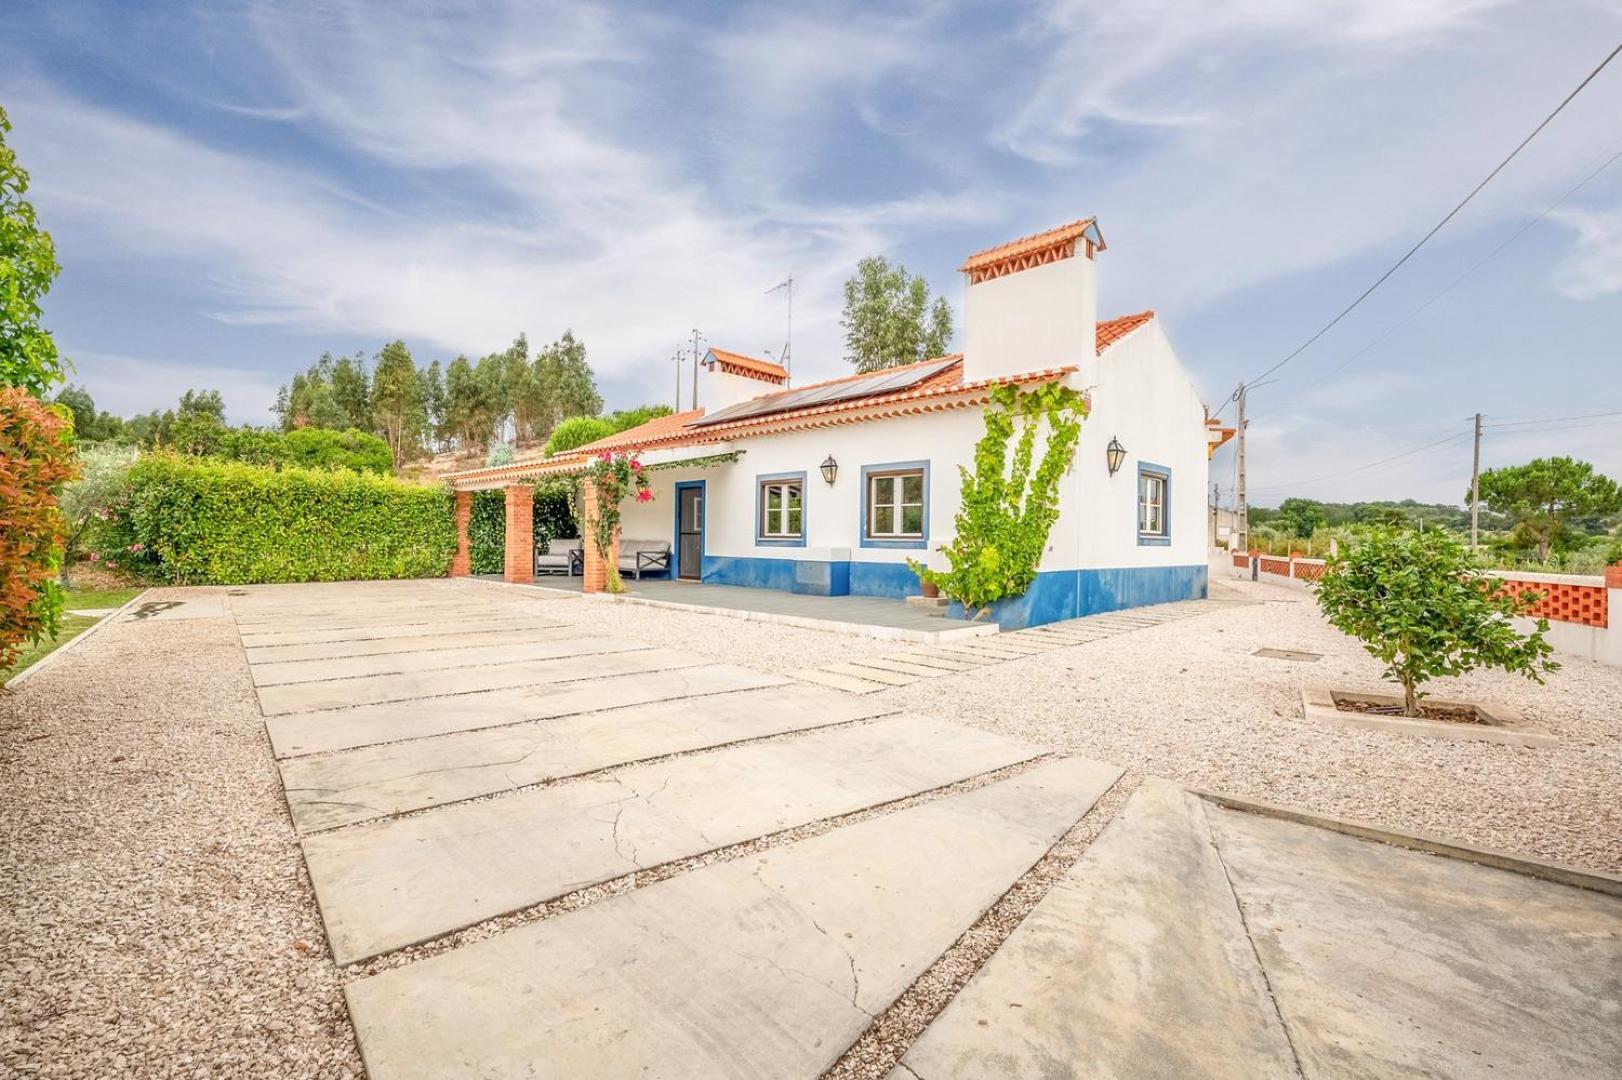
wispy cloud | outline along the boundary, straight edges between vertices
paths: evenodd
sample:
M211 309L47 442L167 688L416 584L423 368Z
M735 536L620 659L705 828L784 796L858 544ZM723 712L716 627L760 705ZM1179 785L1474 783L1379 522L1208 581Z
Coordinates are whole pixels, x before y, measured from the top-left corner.
M1622 292L1622 207L1607 211L1565 211L1550 217L1574 231L1576 240L1575 249L1555 268L1554 277L1561 294L1580 300L1591 300Z

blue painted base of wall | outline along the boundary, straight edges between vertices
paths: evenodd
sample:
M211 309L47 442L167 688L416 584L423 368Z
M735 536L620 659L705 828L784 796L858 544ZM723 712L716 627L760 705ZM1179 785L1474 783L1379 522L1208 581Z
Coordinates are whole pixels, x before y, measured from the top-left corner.
M707 583L774 589L810 595L858 595L899 599L919 592L919 580L905 564L850 561L831 561L744 557L704 556L702 580Z
M993 604L988 618L1004 629L1015 630L1078 617L1146 605L1205 598L1208 590L1208 567L1204 564L1167 567L1135 567L1043 572L1038 575L1031 588L1022 596ZM947 613L954 618L966 617L960 605L952 604Z
M1209 568L1203 564L1171 567L1137 567L1041 572L1025 595L993 604L989 618L1009 631L1099 613L1147 605L1207 597ZM898 599L919 593L918 577L903 563L845 562L767 558L706 556L702 565L704 583L783 590L810 595L856 595ZM947 612L951 618L965 618L962 608L954 603Z

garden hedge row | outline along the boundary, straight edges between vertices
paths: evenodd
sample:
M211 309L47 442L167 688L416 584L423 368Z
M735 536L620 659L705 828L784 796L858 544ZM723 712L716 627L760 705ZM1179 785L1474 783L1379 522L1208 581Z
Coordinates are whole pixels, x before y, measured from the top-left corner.
M156 558L163 578L180 584L234 584L352 580L444 576L456 545L451 496L445 489L406 485L386 477L343 470L274 469L237 463L154 454L145 457L131 468L129 515L134 539Z

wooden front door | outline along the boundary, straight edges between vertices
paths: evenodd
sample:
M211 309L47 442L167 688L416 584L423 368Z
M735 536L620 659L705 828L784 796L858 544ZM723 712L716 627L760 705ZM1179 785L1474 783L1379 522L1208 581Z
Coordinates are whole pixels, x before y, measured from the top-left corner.
M703 543L703 488L698 486L679 488L678 539L678 578L689 580L700 580L702 571Z

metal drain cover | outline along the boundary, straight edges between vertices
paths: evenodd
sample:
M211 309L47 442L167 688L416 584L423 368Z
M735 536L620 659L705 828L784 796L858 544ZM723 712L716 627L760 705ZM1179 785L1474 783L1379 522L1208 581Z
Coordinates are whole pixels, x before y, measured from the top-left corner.
M1296 661L1301 662L1315 662L1321 658L1322 654L1304 651L1270 648L1262 648L1255 651L1252 655L1263 657Z

